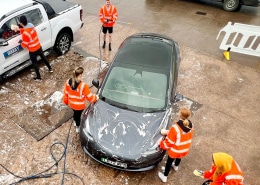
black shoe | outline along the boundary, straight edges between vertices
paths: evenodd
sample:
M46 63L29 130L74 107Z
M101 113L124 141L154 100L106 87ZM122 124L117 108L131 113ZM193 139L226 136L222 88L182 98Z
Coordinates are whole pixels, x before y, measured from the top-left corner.
M48 70L50 71L48 72L53 73L53 70L51 69Z
M109 43L109 51L111 51L112 50L111 45L111 43Z
M106 41L104 41L102 48L104 49L106 45Z
M35 78L32 79L35 81L39 81L39 82L43 80L40 78L35 77Z

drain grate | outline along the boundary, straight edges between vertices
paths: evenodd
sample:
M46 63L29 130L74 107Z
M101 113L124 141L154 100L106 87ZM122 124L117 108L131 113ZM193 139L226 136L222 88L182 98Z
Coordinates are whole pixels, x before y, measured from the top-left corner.
M206 14L208 13L204 12L197 11L196 14L201 15L208 15Z

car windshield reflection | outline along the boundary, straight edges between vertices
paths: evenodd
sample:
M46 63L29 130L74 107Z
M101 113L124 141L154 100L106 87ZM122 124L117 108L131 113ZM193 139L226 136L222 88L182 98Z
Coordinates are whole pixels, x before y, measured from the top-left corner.
M152 70L152 68L146 67L134 66L130 66L125 64L125 66L123 65L114 67L110 73L110 74L101 93L101 95L105 101L118 107L135 111L142 112L150 112L164 110L166 105L167 91L167 70Z

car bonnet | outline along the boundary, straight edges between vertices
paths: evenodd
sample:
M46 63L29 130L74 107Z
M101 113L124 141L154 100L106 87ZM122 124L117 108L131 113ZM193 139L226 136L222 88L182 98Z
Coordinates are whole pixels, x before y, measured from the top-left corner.
M122 156L120 155L128 156L126 155L132 156L139 155L154 145L156 143L152 139L155 134L160 134L159 129L162 121L165 115L165 111L163 112L149 113L143 113L126 110L110 105L103 101L98 101L95 105L91 107L88 117L90 125L90 130L95 142L102 150L112 154Z

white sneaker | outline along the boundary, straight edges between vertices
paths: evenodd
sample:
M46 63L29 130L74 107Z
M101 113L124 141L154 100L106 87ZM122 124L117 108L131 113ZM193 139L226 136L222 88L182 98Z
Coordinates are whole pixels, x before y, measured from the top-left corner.
M178 166L175 166L175 164L172 164L173 169L176 171L178 171Z
M73 123L76 128L76 123L74 119L73 122Z
M76 133L79 133L80 131L80 127L76 126Z
M42 80L43 79L39 78L36 77L32 79L35 81L41 82Z
M165 175L161 172L158 172L158 174L159 178L163 181L161 182L165 182L163 183L167 182L167 176L163 176Z

